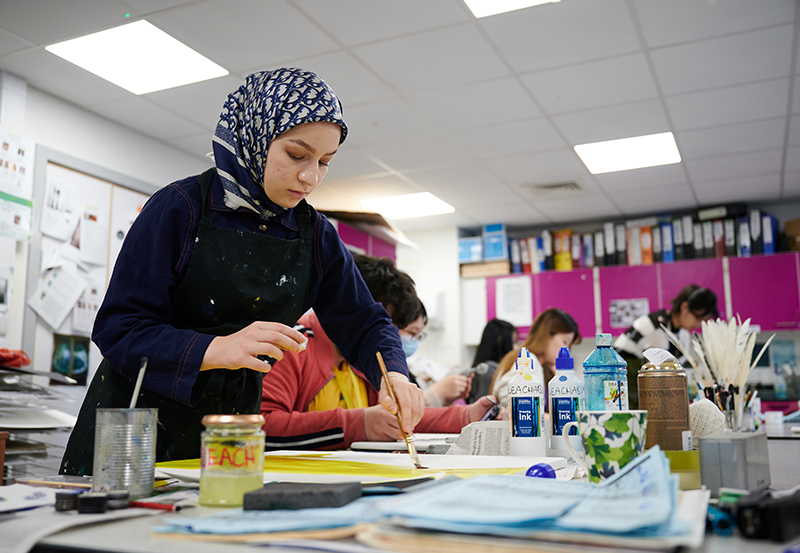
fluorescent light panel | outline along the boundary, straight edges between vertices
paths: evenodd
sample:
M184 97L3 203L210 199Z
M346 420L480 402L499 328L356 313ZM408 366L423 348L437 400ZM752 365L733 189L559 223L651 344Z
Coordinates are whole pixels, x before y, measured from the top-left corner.
M450 213L456 211L453 207L429 192L419 193L363 200L361 204L388 218L393 220Z
M681 159L673 134L669 132L579 145L574 146L575 151L592 174L598 174L671 164L679 163Z
M47 46L46 50L76 65L135 94L139 95L202 81L226 75L228 71L144 20Z
M476 18L480 18L521 9L542 4L559 2L561 0L464 0L465 2Z

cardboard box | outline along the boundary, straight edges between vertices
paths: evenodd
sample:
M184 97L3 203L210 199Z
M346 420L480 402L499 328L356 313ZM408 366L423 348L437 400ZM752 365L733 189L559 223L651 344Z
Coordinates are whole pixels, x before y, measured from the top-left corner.
M484 225L482 234L483 240L483 260L488 262L491 261L501 261L509 259L509 248L505 224Z
M800 218L798 219L790 220L785 223L785 232L788 244L788 249L791 251L800 251Z
M483 241L481 237L468 237L459 239L459 263L477 263L483 261Z
M510 261L506 260L507 261L499 261L468 264L461 265L461 278L475 278L507 275L511 273Z

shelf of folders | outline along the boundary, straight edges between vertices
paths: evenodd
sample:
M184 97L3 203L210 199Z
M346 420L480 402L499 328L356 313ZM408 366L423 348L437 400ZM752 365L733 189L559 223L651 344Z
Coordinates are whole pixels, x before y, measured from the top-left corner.
M590 232L575 232L570 229L544 230L537 237L509 238L504 224L485 225L481 236L460 238L459 259L463 269L468 273L483 270L469 265L483 263L493 275L517 273L538 273L549 270L563 271L600 266L631 266L673 262L687 259L710 258L730 256L747 257L753 254L771 254L780 250L778 220L773 216L741 203L697 210L693 214L655 216L620 222L609 222Z
M726 322L720 319L702 322L702 334L693 334L691 340L691 352L676 335L664 326L660 327L667 333L670 341L685 357L695 371L698 387L706 398L715 403L724 414L726 428L736 431L742 429L744 411L751 406L754 395L754 390L746 390L746 380L769 346L775 335L771 335L753 360L753 355L757 334L756 330L750 326L750 318L743 321L738 316Z

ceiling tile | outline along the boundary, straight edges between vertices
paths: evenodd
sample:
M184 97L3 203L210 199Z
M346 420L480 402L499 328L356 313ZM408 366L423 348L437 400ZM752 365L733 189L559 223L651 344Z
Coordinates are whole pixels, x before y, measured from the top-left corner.
M786 23L793 23L795 3L791 0L778 0L770 2L754 2L750 0L701 1L693 0L632 0L648 45L654 47L708 38Z
M649 187L637 190L622 190L608 193L626 217L630 217L681 209L692 209L698 206L691 188L686 183L677 185Z
M713 180L717 181L746 176L779 173L782 168L783 152L782 148L773 150L710 158L687 160L685 162L690 178L694 184L705 181Z
M590 174L573 150L565 147L565 148L548 152L536 153L488 160L486 165L507 183L516 186L524 184L542 184L575 181L582 185L592 179Z
M403 38L392 39L353 49L354 54L361 59L377 74L381 76L403 95L440 88L449 88L459 85L508 76L509 72L500 61L494 50L472 24L463 24L444 28L434 32L426 32Z
M504 187L504 184L497 175L478 162L472 162L449 167L423 170L405 173L405 175L423 188L437 194L446 191L453 191L450 193L456 193L463 188L475 189L482 188L487 197L492 196L497 188Z
M571 146L587 143L659 133L670 129L664 108L659 100L649 100L641 102L632 102L621 105L553 116L552 121L567 139Z
M23 41L10 33L0 28L0 56L4 55L33 46L34 44Z
M354 178L362 178L366 176L385 176L386 170L378 165L366 156L359 149L352 145L347 141L340 148L330 164L330 170L326 176L325 181L327 183L333 181L344 180Z
M429 133L434 133L442 130L426 117L407 103L397 99L345 108L344 114L349 129L348 142L356 146L392 141L405 138L411 139L416 137L422 128Z
M229 93L237 89L242 84L242 80L237 76L230 75L179 87L155 92L145 95L149 101L161 107L186 118L207 129L213 134L223 106Z
M464 210L464 214L479 222L480 225L503 223L510 226L519 226L523 227L536 225L551 222L548 218L536 209L526 204L517 203L502 207L493 207L470 209Z
M603 190L608 192L646 190L667 186L687 185L687 178L682 163L666 165L593 175Z
M376 2L372 0L338 0L334 2L327 0L295 0L294 3L320 26L335 35L343 44L350 46L412 34L442 26L469 21L472 16L456 1L404 0L400 2ZM365 25L366 20L371 24Z
M630 13L624 0L605 0L598 2L591 0L569 0L571 1L544 5L481 19L479 22L503 56L517 72L525 72L551 68L640 51L640 45Z
M471 129L461 134L460 139L465 146L480 159L488 159L526 154L563 148L567 146L550 122L541 118L492 126L479 129Z
M194 135L175 138L166 142L183 151L202 159L207 160L210 167L214 163L205 155L212 151L212 142L213 130L208 131L199 133Z
M315 72L333 88L343 105L346 118L350 108L357 105L395 98L396 94L390 87L347 52L343 51L337 51L328 54L295 60L292 65Z
M462 213L455 212L450 214L395 220L391 221L397 228L404 232L416 230L422 230L435 228L450 227L469 228L478 226L484 224Z
M146 15L152 12L157 12L183 5L193 3L195 0L124 0L125 5L129 6L140 14ZM219 2L226 0L215 0Z
M779 148L783 146L786 124L785 119L775 119L758 121L708 129L678 132L675 136L682 159L690 159L774 148Z
M788 76L791 71L791 50L793 27L788 24L777 27L698 42L657 49L651 52L655 73L664 94L668 95Z
M151 103L141 96L135 96L128 98L95 105L90 109L110 119L115 119L120 123L142 133L167 141L174 138L202 133L204 129L200 126ZM207 133L209 141L213 131L209 129Z
M633 54L594 62L522 75L521 79L542 107L545 113L554 114L624 103L653 98L657 96L655 85L643 54Z
M795 146L800 145L800 115L795 115L790 118L788 144L790 146Z
M791 109L792 113L800 113L800 77L796 77L794 80L793 93ZM800 58L800 56L797 57Z
M705 205L736 202L748 202L773 201L779 199L780 185L780 176L776 174L738 178L732 178L724 182L706 183L700 183L693 185L701 205Z
M540 117L541 112L529 94L516 78L501 78L477 83L469 84L453 88L434 90L412 95L409 100L432 118L448 128L460 130L477 127Z
M125 18L125 14L131 10L118 0L105 0L101 2L94 0L71 0L67 2L54 2L50 0L6 0L0 3L0 24L6 29L34 44L47 45L120 25L130 21ZM36 13L39 17L31 16Z
M544 201L538 201L534 203L535 207L555 222L567 223L599 218L613 218L618 217L622 214L605 195L597 194L588 194L581 197L573 197L565 199Z
M418 135L412 140L404 139L378 143L362 146L361 150L364 154L380 161L395 170L402 171L417 169L421 168L449 166L467 163L471 160L472 156L444 133L431 134L427 133Z
M765 82L743 85L710 91L679 95L666 98L669 114L676 130L690 129L785 116L788 97L789 79L778 79Z
M787 149L786 155L786 159L785 172L791 172L800 171L800 147L793 147Z
M283 0L273 0L266 2L259 0L226 0L222 1L193 3L184 7L155 13L147 17L150 22L231 72L242 72L246 69L258 68L264 70L275 68L290 60L318 55L338 48L337 44L316 25Z
M85 106L100 102L106 102L131 97L132 93L117 86L42 49L36 49L2 57L0 65L3 69L26 79L30 85L80 106Z
M793 173L786 172L784 180L783 198L800 197L800 172L791 172Z

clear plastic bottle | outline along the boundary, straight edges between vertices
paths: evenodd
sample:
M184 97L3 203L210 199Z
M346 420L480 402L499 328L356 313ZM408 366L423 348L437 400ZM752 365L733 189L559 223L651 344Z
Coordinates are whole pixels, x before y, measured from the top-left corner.
M787 382L782 369L775 365L775 380L773 384L773 392L775 400L783 400L787 399L788 395L788 389Z
M516 362L516 374L508 384L509 411L511 427L511 432L509 444L509 456L546 457L547 444L544 430L544 383L533 370L533 362L527 349L522 347Z
M627 363L611 346L612 338L610 333L596 334L596 347L583 363L586 404L585 409L591 411L616 410L629 410L627 372Z
M566 448L563 442L562 431L565 424L572 421L577 422L576 412L581 410L584 399L584 387L583 383L574 370L574 361L568 348L562 347L555 362L556 368L556 375L549 381L548 388L550 406L551 428L551 436L550 449L555 450L565 450ZM568 438L572 446L576 451L580 451L582 447L576 428L572 428Z

